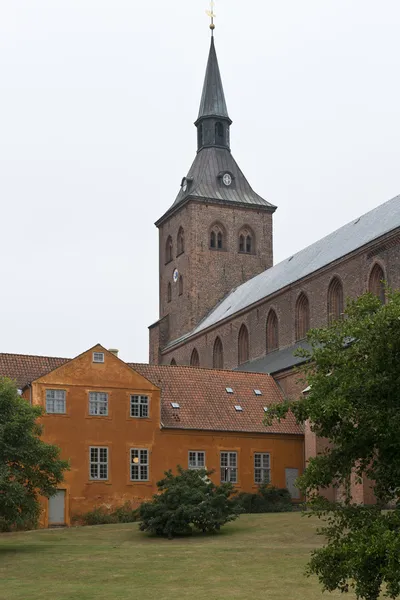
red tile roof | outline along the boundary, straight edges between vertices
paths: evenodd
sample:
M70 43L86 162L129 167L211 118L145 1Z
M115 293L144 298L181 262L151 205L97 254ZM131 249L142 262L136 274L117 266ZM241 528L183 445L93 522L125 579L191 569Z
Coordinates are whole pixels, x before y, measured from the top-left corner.
M0 376L8 377L16 381L19 388L23 389L29 383L71 360L64 358L51 357L28 355L0 353Z
M161 397L162 401L161 416L162 425L168 428L239 432L273 433L286 434L304 434L291 413L280 423L276 422L270 427L263 426L264 407L283 401L282 393L272 377L265 374L236 372L225 370L206 369L180 366L160 366L144 364L127 363L135 370L161 389ZM173 408L171 402L178 402L181 408ZM263 395L257 396L254 390L260 390ZM243 411L236 411L235 406L241 406ZM233 393L226 391L230 387Z

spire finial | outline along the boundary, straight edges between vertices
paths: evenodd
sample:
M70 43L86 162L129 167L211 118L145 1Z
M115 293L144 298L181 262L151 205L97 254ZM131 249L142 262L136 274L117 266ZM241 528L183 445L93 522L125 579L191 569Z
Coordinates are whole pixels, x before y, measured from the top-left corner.
M205 12L207 13L208 17L209 16L211 20L210 26L211 32L212 37L215 29L214 19L216 16L214 12L215 3L214 0L210 0L210 10Z

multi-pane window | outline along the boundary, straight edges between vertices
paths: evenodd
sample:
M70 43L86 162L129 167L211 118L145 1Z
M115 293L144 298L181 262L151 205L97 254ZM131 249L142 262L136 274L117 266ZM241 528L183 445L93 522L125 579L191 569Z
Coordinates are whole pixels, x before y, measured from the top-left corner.
M89 392L89 414L97 416L108 416L108 394L104 392Z
M270 481L270 453L254 453L254 480L256 484L269 483Z
M102 352L93 352L93 362L100 363L104 363L104 353Z
M49 413L61 414L66 413L66 394L65 390L46 390L46 412Z
M147 449L131 449L130 453L131 455L131 481L147 481L149 478L149 454Z
M130 413L131 417L142 418L147 418L149 415L149 400L148 396L138 395L131 395L131 402L130 407L131 405Z
M95 480L108 480L108 447L90 447L90 479Z
M228 482L237 483L237 452L221 452L220 458L221 478L221 482Z
M205 452L203 451L189 451L188 460L188 465L189 469L198 469L205 468Z

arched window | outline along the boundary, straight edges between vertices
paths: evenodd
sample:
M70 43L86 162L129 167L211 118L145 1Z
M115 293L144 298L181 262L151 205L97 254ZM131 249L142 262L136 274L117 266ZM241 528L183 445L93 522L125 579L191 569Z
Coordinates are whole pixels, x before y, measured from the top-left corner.
M341 319L343 315L344 308L343 291L343 287L341 282L336 276L331 282L328 289L328 323L330 324L334 321Z
M217 234L217 247L218 249L222 249L223 236L220 230Z
M244 253L250 254L254 253L255 248L254 247L254 233L248 227L244 227L239 233L238 243L239 252Z
M239 238L239 250L240 252L244 252L245 248L245 239L243 235L240 235Z
M182 254L184 251L184 231L182 227L180 227L178 232L177 241L177 255Z
M173 257L172 258L173 246L172 237L170 236L168 236L166 243L165 258L165 262L166 264L172 261Z
M223 346L220 338L218 336L215 340L214 344L213 353L213 368L218 369L223 369L224 367L223 350Z
M278 349L279 347L279 343L278 320L277 315L273 309L271 309L268 315L266 326L266 352L268 353Z
M215 143L220 145L224 144L224 128L222 123L220 122L216 122L215 127Z
M295 316L296 324L295 322L296 330L296 342L305 338L309 329L309 302L307 296L303 293L301 293L296 302Z
M385 286L384 282L385 278L384 272L381 266L376 263L373 268L370 274L369 281L369 291L380 299L380 300L383 305L385 302Z
M214 223L210 230L210 242L209 248L215 250L223 250L225 242L226 237L225 236L225 231L223 227L220 223Z
M177 366L177 364L174 358L172 358L170 364L172 366Z
M249 360L249 336L247 328L243 323L239 331L238 342L238 364L241 365Z
M169 281L167 288L167 301L168 303L171 302L172 296L172 289L171 284Z
M181 274L179 277L179 295L182 295L183 293L183 277Z
M202 123L198 125L198 148L202 148L201 147L203 144L203 125Z
M210 248L215 249L216 247L216 235L214 231L211 231L210 238Z
M197 367L201 366L200 365L199 355L197 350L198 349L194 348L191 355L190 362L190 366Z

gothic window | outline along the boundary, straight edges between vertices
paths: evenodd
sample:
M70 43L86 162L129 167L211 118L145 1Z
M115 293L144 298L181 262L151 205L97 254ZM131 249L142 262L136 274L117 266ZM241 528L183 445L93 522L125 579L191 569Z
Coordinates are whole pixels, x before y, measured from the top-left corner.
M217 234L217 247L218 249L222 249L222 239L223 241L222 233L219 231Z
M328 323L330 324L334 321L338 320L342 318L344 307L343 292L343 288L342 284L336 276L331 282L328 289Z
M223 145L224 143L224 128L222 123L218 121L215 125L215 143L219 145Z
M211 227L210 234L210 249L217 250L223 250L225 242L225 232L221 224L216 223Z
M373 268L370 274L369 281L369 291L380 299L381 303L384 304L385 302L385 286L384 282L385 278L384 272L380 265L376 263Z
M177 241L177 255L182 254L184 251L184 231L182 227L180 227L178 232Z
M177 366L177 365L176 361L173 357L170 363L171 366Z
M172 261L173 244L171 236L168 236L166 243L165 260L165 262L166 264Z
M239 330L238 343L238 364L241 365L249 360L249 336L247 327L243 324Z
M296 332L296 342L305 338L309 329L309 302L307 296L303 293L301 293L296 302L295 316L296 324L295 322Z
M214 343L213 354L213 368L218 369L223 369L224 365L223 352L223 346L220 338L218 337L217 337Z
M278 325L278 319L275 312L272 308L268 315L266 326L266 352L268 353L273 351L279 348Z
M215 249L216 247L216 235L214 231L211 231L210 238L210 248Z
M244 252L245 246L245 239L243 235L240 235L239 238L239 250L240 252Z
M169 281L167 288L167 301L168 303L171 302L172 296L172 289L171 284Z
M239 252L242 253L253 254L255 249L254 244L254 234L248 227L244 227L239 233Z
M183 293L183 277L181 274L179 277L179 295L182 295Z
M190 366L197 367L201 366L200 365L199 355L197 350L198 349L194 348L191 355L190 362Z

